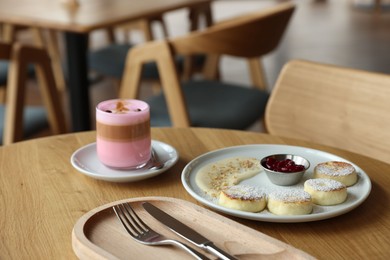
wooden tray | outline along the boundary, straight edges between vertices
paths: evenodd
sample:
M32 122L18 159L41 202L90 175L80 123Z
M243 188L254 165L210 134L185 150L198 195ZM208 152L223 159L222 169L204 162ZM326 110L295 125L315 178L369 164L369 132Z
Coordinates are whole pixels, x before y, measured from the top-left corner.
M113 205L125 202L130 202L136 212L151 228L168 237L182 241L196 248L172 232L147 213L140 203L147 201L153 204L172 216L201 233L221 248L241 259L256 259L281 257L288 259L313 259L308 254L280 241L231 220L218 214L189 202L173 198L159 197L143 197L123 200L110 203L92 210L80 218L75 225L72 234L72 245L77 256L81 259L184 259L193 259L188 253L171 246L146 246L135 241L125 231L112 209ZM217 259L212 255L207 255L212 259Z

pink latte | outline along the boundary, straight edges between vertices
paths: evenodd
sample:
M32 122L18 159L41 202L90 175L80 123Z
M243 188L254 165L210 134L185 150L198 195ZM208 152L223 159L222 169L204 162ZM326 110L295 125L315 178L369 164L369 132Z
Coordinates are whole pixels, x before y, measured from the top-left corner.
M150 114L150 110L148 104L139 100L122 100L117 99L104 101L98 104L96 108L96 121L97 143L97 154L100 161L107 166L112 168L125 169L140 167L149 161L151 154Z

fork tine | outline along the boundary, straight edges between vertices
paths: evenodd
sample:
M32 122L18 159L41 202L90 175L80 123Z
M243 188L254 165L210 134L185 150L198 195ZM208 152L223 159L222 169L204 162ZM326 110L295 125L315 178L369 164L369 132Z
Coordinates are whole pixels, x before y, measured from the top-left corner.
M138 216L129 203L125 203L121 205L126 209L126 210L132 221L134 225L139 231L143 233L151 230L148 225L144 223L140 217Z
M144 234L149 231L153 232L146 223L145 224L142 220L135 212L129 203L125 203L114 206L113 209L115 213L127 231L131 233L131 235L135 236L139 236Z
M122 208L121 205L115 205L117 206L113 206L113 209L118 219L119 219L123 226L126 230L132 237L136 237L138 234L138 232L134 231L133 225L132 225Z

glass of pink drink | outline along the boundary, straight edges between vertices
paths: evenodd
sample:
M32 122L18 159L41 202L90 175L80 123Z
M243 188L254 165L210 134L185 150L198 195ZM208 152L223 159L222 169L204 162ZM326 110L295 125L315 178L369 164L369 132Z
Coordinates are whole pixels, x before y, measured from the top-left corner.
M150 111L149 105L143 101L130 99L126 100L113 99L99 103L96 108L96 121L97 143L97 154L100 161L105 165L112 168L121 169L131 169L140 168L146 164L150 159L151 155Z

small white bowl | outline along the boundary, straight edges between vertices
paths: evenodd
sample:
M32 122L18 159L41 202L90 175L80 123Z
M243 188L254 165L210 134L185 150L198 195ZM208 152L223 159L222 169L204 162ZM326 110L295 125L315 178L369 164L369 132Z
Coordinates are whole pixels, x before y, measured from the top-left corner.
M288 186L293 185L299 182L303 176L305 172L310 166L310 162L306 159L300 156L295 155L291 154L274 154L276 155L265 156L260 162L270 181L277 185L284 186ZM294 172L285 172L275 171L270 169L266 167L266 160L271 157L278 161L282 161L288 159L292 160L296 165L303 165L305 170Z

